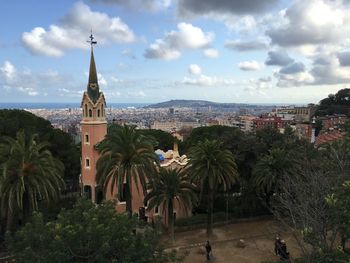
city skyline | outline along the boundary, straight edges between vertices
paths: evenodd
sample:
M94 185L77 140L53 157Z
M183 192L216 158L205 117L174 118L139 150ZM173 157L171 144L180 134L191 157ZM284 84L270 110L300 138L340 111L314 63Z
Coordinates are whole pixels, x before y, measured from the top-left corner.
M220 102L245 103L274 103L297 104L316 103L330 93L335 93L340 89L349 87L350 75L350 15L350 2L343 0L327 0L293 1L275 0L259 1L255 0L237 1L222 0L218 1L202 0L135 0L131 1L109 0L63 1L16 1L4 2L0 11L3 21L9 21L0 36L0 78L1 102L80 102L82 94L86 89L90 46L87 42L91 28L98 44L95 48L95 57L100 87L110 103L153 103L175 99L199 99Z

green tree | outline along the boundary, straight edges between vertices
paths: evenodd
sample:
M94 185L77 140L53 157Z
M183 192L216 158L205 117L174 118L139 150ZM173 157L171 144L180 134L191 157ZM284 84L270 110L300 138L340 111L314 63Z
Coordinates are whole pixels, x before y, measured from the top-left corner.
M37 135L32 135L27 141L23 131L17 133L16 139L8 137L3 138L4 143L0 144L0 191L1 209L7 213L7 230L11 230L14 215L19 214L25 221L32 210L38 210L38 200L42 200L49 202L56 199L60 196L60 192L64 186L64 182L62 178L64 171L64 166L60 161L54 158L48 149L48 143L37 142Z
M187 175L184 170L169 170L164 168L160 168L159 172L150 182L148 188L149 191L145 198L145 202L149 202L147 206L149 210L154 208L154 207L162 205L164 211L168 211L168 216L167 214L169 232L172 240L174 240L174 218L173 213L175 201L177 201L179 205L184 207L186 209L190 209L197 199L196 191L196 187L191 183Z
M199 183L201 187L201 195L206 191L208 199L207 206L207 235L212 236L213 212L215 194L220 186L224 191L228 190L237 179L238 178L237 167L232 153L228 149L223 149L221 143L215 140L206 140L199 143L190 149L189 156L190 159L188 167L191 172L191 176L195 182Z
M97 184L103 186L106 192L109 185L111 186L111 191L112 193L116 185L118 188L118 196L119 200L126 199L126 210L131 218L132 214L132 184L134 183L139 191L140 185L144 193L146 192L147 178L155 173L158 160L153 148L152 144L148 138L135 131L135 127L124 125L126 126L118 127L112 126L105 138L97 147L98 151L100 152L101 156L97 162L97 174L96 178ZM123 191L123 186L125 182L125 191Z
M289 156L286 151L278 148L270 150L269 154L264 156L258 161L253 170L253 178L254 186L257 192L265 197L265 202L269 207L269 201L271 196L276 190L277 183L283 176L286 173L291 169L292 163Z
M15 138L18 131L24 130L27 139L29 139L32 134L37 134L41 141L47 141L49 144L48 148L54 157L59 159L65 165L64 177L63 177L66 183L66 187L71 191L78 191L79 184L80 164L80 151L69 134L58 129L54 129L49 121L44 119L24 110L5 110L0 110L0 134L3 136L7 136Z
M139 131L142 135L154 140L155 144L156 145L154 145L156 149L160 149L164 151L166 151L173 148L174 142L176 140L170 133L162 131L163 130L148 129L146 130L137 130L138 133Z
M147 228L143 229L137 229L137 218L130 219L124 215L116 213L114 204L109 202L96 206L88 200L80 199L73 209L61 211L56 220L46 223L43 220L43 216L39 213L35 213L31 222L27 224L14 235L14 237L8 236L7 243L11 254L15 256L16 262L36 263L45 262L56 263L75 262L82 263L113 262L130 263L134 262L143 263L154 263L169 262L174 254L166 254L160 244L158 234L152 229Z

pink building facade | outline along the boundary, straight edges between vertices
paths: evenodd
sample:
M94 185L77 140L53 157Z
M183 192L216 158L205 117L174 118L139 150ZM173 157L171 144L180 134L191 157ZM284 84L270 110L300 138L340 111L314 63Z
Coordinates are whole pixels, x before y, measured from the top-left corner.
M107 119L105 114L106 104L104 94L99 89L97 74L93 50L91 50L91 54L89 74L89 79L86 92L84 92L81 104L82 111L81 130L81 184L82 194L93 202L97 204L101 203L104 199L109 200L115 200L117 212L122 213L126 212L126 203L122 200L118 200L117 195L118 187L114 186L112 193L110 185L105 193L102 187L97 185L96 180L96 164L100 156L95 146L104 139L107 133ZM161 206L150 210L147 209L147 204L144 203L144 194L141 189L138 191L134 182L132 185L132 202L133 212L138 214L140 219L145 221L152 222L156 216L160 216L165 224L167 222L167 212ZM169 169L177 169L183 166L183 161L178 154L177 149L173 149L176 151L162 164ZM175 200L174 213L174 217L178 218L191 215L190 209L186 209Z

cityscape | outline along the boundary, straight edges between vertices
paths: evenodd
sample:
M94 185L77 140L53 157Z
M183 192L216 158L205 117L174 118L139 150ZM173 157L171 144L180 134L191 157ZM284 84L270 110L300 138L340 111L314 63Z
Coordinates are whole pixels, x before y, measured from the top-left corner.
M350 262L350 44L350 3L344 0L271 0L267 1L185 0L96 0L49 2L43 0L20 2L5 2L0 13L4 19L18 18L0 37L0 151L0 262L53 262L194 263L198 262L271 263L287 262L304 263L335 263Z

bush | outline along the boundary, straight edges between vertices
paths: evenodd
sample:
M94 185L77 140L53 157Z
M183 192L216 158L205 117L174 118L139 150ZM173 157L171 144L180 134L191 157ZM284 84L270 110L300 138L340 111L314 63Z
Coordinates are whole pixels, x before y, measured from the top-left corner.
M166 253L160 244L158 233L149 228L145 228L143 232L134 232L137 227L137 223L134 219L130 219L125 215L116 213L114 203L108 202L98 206L87 200L79 200L73 209L61 211L56 220L46 223L45 224L42 213L34 213L32 220L12 236L8 233L7 240L9 251L15 257L15 261L20 263L43 262L61 263L68 262L89 263L100 262L119 262L160 263L167 262L178 259L174 253Z

